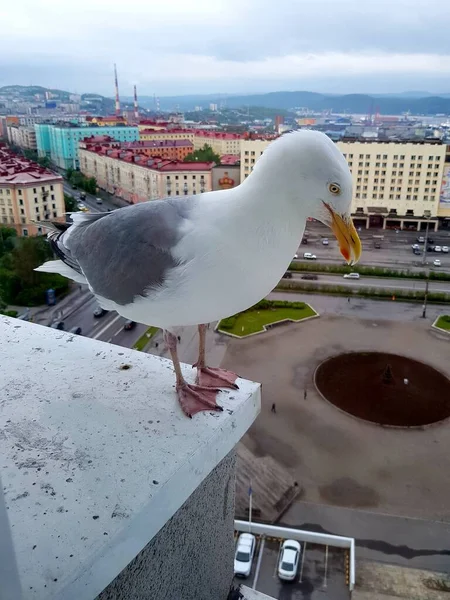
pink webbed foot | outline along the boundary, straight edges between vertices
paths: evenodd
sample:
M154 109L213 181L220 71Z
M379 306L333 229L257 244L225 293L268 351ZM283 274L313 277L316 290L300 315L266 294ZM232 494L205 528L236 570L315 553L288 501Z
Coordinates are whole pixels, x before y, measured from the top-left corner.
M196 382L201 386L225 388L239 389L238 385L235 382L237 378L236 374L221 368L214 368L204 366L206 367L197 367L197 375Z
M223 411L222 407L218 405L216 401L217 395L220 391L220 388L216 387L207 387L202 385L190 384L185 382L177 386L177 393L180 405L184 413L190 418L198 412L210 410Z

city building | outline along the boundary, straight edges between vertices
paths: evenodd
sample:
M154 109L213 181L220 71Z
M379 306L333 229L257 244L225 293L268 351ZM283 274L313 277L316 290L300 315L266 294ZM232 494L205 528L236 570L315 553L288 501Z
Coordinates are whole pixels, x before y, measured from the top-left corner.
M62 177L14 153L2 145L0 149L0 224L15 228L19 235L36 235L42 233L42 229L34 221L42 220L65 221L65 209Z
M24 149L37 150L36 134L35 131L34 126L19 126L13 125L7 127L7 135L8 141L12 144Z
M367 227L425 229L427 221L431 219L431 229L438 228L439 199L447 146L439 142L403 141L348 141L344 139L336 143L348 162L352 174L353 184L353 202L352 211L356 224Z
M242 134L200 130L202 129L174 129L144 129L140 131L140 140L177 140L186 139L192 142L195 150L202 148L205 144L209 145L219 156L230 154L240 154L243 137Z
M139 140L139 131L137 127L132 127L120 125L114 126L105 125L100 128L96 125L88 126L80 126L68 124L35 124L37 148L39 156L48 156L56 166L62 169L75 168L79 168L78 149L79 140L98 134L100 129L101 134L109 136L120 142L130 142Z
M99 146L110 149L123 150L150 157L157 157L172 160L183 161L188 154L192 153L194 148L193 143L187 140L140 140L133 142L119 142L108 136L92 136L89 138L85 138L80 144L82 148L87 149Z
M444 204L441 191L446 155L446 145L439 140L389 141L369 140L349 140L344 138L336 143L348 162L352 174L353 186L352 212L356 224L362 227L393 228L425 230L429 221L431 230L437 229L438 223L450 215L450 203ZM241 181L249 175L254 165L272 140L243 140L241 147Z
M132 203L145 201L172 196L180 196L207 192L212 190L212 170L215 163L187 163L155 157L149 157L144 154L120 148L111 148L101 145L95 146L81 142L79 151L80 171L88 177L95 177L98 186Z

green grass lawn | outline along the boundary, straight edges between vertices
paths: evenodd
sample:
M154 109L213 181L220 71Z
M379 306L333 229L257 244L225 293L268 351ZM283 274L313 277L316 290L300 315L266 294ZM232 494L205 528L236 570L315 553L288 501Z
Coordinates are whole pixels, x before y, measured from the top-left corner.
M441 315L435 324L435 326L444 330L450 332L450 315Z
M218 330L227 333L233 334L240 337L244 337L251 334L264 331L264 326L283 320L291 320L297 322L317 314L310 306L297 302L290 303L273 301L271 306L262 308L258 305L246 311L232 317L219 321ZM284 304L287 306L273 306L278 304ZM266 303L270 301L262 301Z
M155 334L158 330L158 328L156 327L149 327L145 333L139 338L135 344L134 343L133 349L137 350L142 351L150 340Z

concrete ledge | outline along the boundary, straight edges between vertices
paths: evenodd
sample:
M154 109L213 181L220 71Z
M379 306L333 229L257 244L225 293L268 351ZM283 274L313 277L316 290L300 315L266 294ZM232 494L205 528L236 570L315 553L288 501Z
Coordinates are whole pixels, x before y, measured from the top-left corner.
M260 410L260 385L239 379L240 390L231 393L221 392L218 400L224 407L223 413L202 413L189 420L181 413L174 391L174 377L171 363L164 359L5 317L0 317L0 366L0 469L24 598L78 600L94 598L127 566L173 516L208 475L233 448L253 422ZM186 365L182 367L188 379L193 381L196 372Z
M450 335L450 331L444 329L438 326L437 323L442 316L445 316L443 315L439 315L435 320L431 326L433 328L438 331L447 335Z

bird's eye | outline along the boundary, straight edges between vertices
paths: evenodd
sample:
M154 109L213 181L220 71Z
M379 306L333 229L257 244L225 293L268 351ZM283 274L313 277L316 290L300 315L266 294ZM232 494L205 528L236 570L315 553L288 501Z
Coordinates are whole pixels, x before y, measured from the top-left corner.
M339 185L336 183L330 183L328 187L329 191L334 195L338 195L341 193L341 189Z

